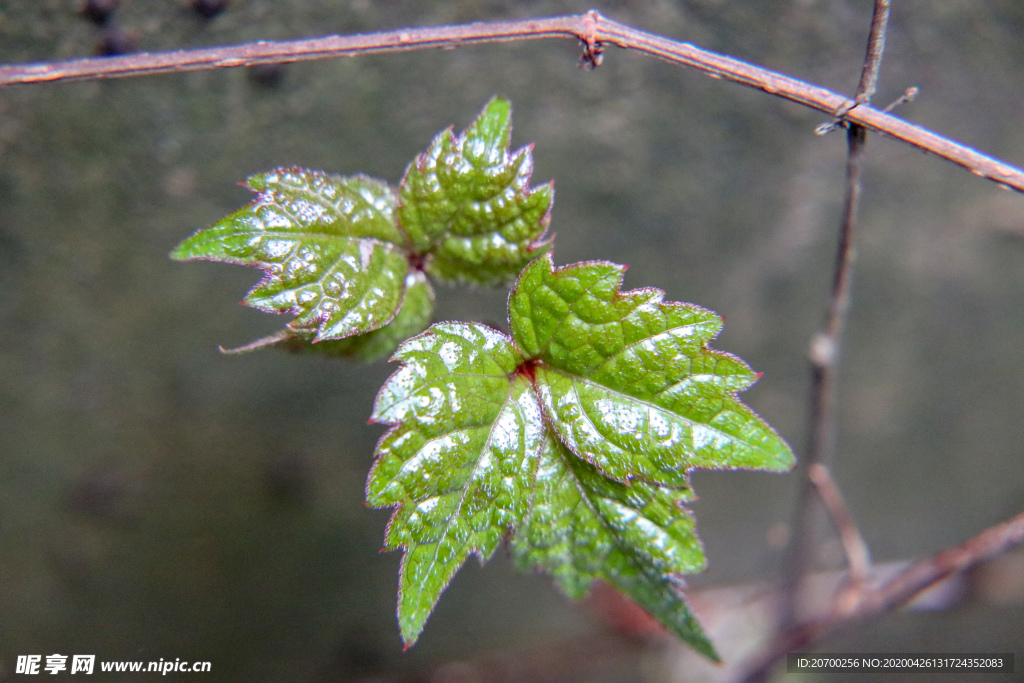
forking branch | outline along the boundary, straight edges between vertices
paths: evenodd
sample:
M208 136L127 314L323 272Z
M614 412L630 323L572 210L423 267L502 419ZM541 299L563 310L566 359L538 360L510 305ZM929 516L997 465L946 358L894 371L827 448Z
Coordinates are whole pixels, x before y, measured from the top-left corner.
M811 374L811 392L807 446L797 469L801 480L796 515L787 561L779 625L782 630L790 629L795 621L801 581L808 570L813 552L813 520L817 510L815 494L831 490L821 488L819 481L831 481L822 463L826 461L832 438L832 406L837 367L850 299L850 285L854 251L853 243L861 195L862 162L867 138L866 127L847 120L847 179L844 206L836 252L830 304L824 329L815 336L810 348ZM839 123L854 110L869 105L875 92L883 54L890 9L889 0L875 0L873 16L861 75L854 100L835 113ZM841 499L836 489L831 505L828 495L822 496L829 511L837 510L836 501ZM837 519L837 528L845 525ZM852 523L848 517L846 527Z
M823 615L809 619L777 634L774 640L742 679L746 683L765 680L777 663L788 653L804 648L846 628L878 618L905 605L926 590L951 576L968 570L1009 550L1024 544L1024 512L991 527L961 544L942 550L933 556L916 561L880 587L865 586L833 604L832 608Z
M742 677L743 683L762 683L787 653L808 646L845 627L875 619L905 605L917 595L945 579L1024 543L1024 513L991 527L961 545L945 549L934 556L917 561L882 586L869 586L866 582L870 554L824 463L831 440L831 411L835 372L850 296L849 287L853 253L853 238L861 192L861 171L867 127L853 121L852 113L870 104L878 80L890 8L890 0L875 0L873 17L863 68L854 100L836 112L837 123L846 124L848 144L846 197L836 253L831 301L825 327L813 340L810 355L812 374L808 444L800 465L801 486L788 560L781 587L779 620L773 640ZM810 567L813 550L813 515L817 498L821 499L838 530L847 553L848 583L832 599L824 614L800 620L797 615L801 584ZM913 97L915 91L910 89L890 107Z

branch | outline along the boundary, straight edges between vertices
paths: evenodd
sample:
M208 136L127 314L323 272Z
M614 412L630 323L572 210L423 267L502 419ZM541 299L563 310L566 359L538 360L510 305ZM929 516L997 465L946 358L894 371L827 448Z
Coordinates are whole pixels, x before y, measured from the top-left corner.
M811 372L810 413L806 448L799 466L800 489L783 582L783 602L779 626L784 629L791 627L796 617L800 585L811 564L813 547L813 528L816 492L810 472L824 461L830 444L832 403L834 395L835 371L849 300L850 275L854 253L852 240L861 190L860 178L862 158L866 140L866 129L853 123L848 131L847 186L843 216L836 254L831 301L825 329L816 335L810 348Z
M859 589L867 579L870 568L870 554L868 548L827 468L818 462L808 469L808 476L816 488L839 534L847 559L850 588Z
M890 10L890 0L875 0L872 22L863 69L855 97L856 104L870 104L876 91L879 72L886 39L886 33Z
M847 600L837 602L826 615L798 625L780 635L768 650L767 654L751 669L743 680L750 681L764 680L778 661L787 653L805 648L838 631L882 616L907 604L921 593L953 575L970 569L984 561L992 559L1017 546L1024 544L1024 511L1009 520L991 527L960 545L946 549L929 558L918 560L880 588L861 590L855 601Z
M830 303L824 330L816 335L811 344L811 402L806 451L799 468L800 488L791 544L786 557L778 622L779 631L791 630L796 622L802 584L811 564L814 547L815 488L836 521L850 560L850 595L857 589L866 566L867 553L858 533L852 538L842 522L856 531L843 503L839 492L822 463L826 458L831 438L831 406L835 394L836 372L850 298L850 275L853 265L853 234L860 202L860 172L868 133L864 126L847 122L846 198L839 237ZM889 20L889 0L875 0L863 66L854 100L836 113L838 121L818 128L822 134L832 129L855 109L870 104L878 83ZM862 547L864 566L858 567L853 561L859 556L849 550Z
M854 252L853 241L861 193L862 160L867 138L867 129L860 124L847 122L848 143L847 180L844 208L836 255L830 306L824 330L815 337L811 345L810 358L812 367L810 412L807 447L799 469L801 477L799 497L783 583L779 628L785 630L791 628L796 618L801 584L811 564L813 545L813 526L815 507L814 486L818 484L818 494L823 492L818 480L823 472L830 485L831 481L822 463L826 459L831 439L832 416L831 411L834 392L835 372L850 299L850 282ZM849 115L856 108L869 105L875 91L883 53L889 13L889 0L875 0L873 18L861 75L854 101L836 114L841 118ZM834 506L827 496L822 496L831 510ZM842 502L836 490L836 500Z
M490 43L556 38L581 40L584 44L584 58L595 66L600 60L602 46L609 44L637 51L675 64L692 67L708 75L745 85L831 115L848 108L843 119L896 139L960 165L975 174L1024 193L1024 171L920 127L863 104L852 108L848 98L811 84L742 61L627 26L592 11L585 14L525 20L472 23L290 41L263 41L232 46L9 66L0 67L0 86L122 77L276 63Z

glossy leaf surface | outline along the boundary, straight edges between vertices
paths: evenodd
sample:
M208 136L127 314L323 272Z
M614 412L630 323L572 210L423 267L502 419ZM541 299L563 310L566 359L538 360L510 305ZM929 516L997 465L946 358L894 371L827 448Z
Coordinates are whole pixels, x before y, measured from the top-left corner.
M427 332L404 343L394 358L404 364L382 387L371 419L396 425L381 440L367 486L367 501L372 505L398 507L387 530L386 548L406 548L400 575L399 622L406 646L415 642L444 587L471 553L485 559L491 555L506 532L518 523L526 513L532 495L539 452L544 444L544 430L538 405L527 380L511 375L522 359L507 337L483 325L447 323L432 326Z
M568 451L562 444L551 438L541 455L532 509L513 539L513 552L520 569L542 568L551 573L569 596L579 600L586 595L594 579L602 579L628 595L670 631L713 660L718 656L678 590L677 575L702 571L705 561L692 516L680 506L693 497L688 488L673 489L638 481L629 486L604 477L597 469Z
M722 328L719 316L695 305L664 301L664 292L651 288L619 292L625 267L606 262L587 262L555 269L549 255L535 260L522 272L510 298L510 321L514 337L526 357L539 361L535 372L538 397L551 425L563 443L612 478L623 481L636 477L672 485L685 484L687 471L694 468L746 468L786 470L795 462L787 444L765 423L733 395L753 383L757 376L741 359L705 346Z
M422 272L413 271L406 276L404 300L399 311L392 321L383 327L367 333L336 340L329 340L313 343L311 334L287 328L281 332L232 351L247 351L270 346L297 353L312 353L349 358L364 362L372 362L392 354L401 342L423 331L429 324L434 307L435 299L432 287Z
M441 279L482 284L496 284L511 281L528 262L549 247L544 237L549 220L554 191L552 183L530 189L529 183L533 168L531 146L509 153L511 133L511 106L506 99L495 98L490 101L476 121L461 135L456 135L449 129L440 133L409 167L400 187L399 223L406 234L415 253L429 256L426 263L427 272Z
M258 194L252 203L187 239L171 255L180 260L206 259L259 267L266 275L247 295L244 303L267 312L296 314L289 327L314 341L337 339L370 332L387 324L395 315L403 299L404 283L410 265L393 214L397 196L385 183L362 176L343 177L297 168L283 168L250 177L246 185Z
M705 560L691 514L683 507L692 497L686 473L696 467L786 468L793 463L789 448L767 425L735 399L734 392L750 385L757 377L740 359L706 347L722 325L718 316L697 306L663 301L664 293L653 288L620 293L623 267L603 262L582 263L556 270L546 255L524 269L509 301L512 338L480 324L438 324L400 346L394 359L403 362L379 393L372 419L394 425L380 442L366 494L371 505L397 507L387 534L386 548L405 548L400 580L399 621L406 644L414 643L442 591L470 553L486 559L509 532L518 566L548 570L571 597L583 597L595 579L602 579L631 597L667 628L708 657L718 658L680 593L680 575L702 570Z
M247 179L255 201L188 239L173 252L173 258L223 261L262 268L266 276L248 293L244 303L266 311L296 315L286 329L237 350L269 346L371 360L393 351L401 365L380 391L370 420L391 426L378 444L365 495L372 506L394 508L384 546L405 551L400 572L398 616L404 642L414 644L445 587L470 554L484 562L507 537L519 567L548 570L571 597L583 597L597 578L627 594L672 632L712 659L718 657L681 595L681 575L702 570L705 559L687 503L692 497L687 473L694 468L789 469L794 460L785 442L735 396L758 378L741 359L707 347L722 326L720 317L696 305L665 301L661 289L621 290L624 266L596 261L554 269L546 239L554 185L529 186L533 163L531 146L510 152L511 106L495 97L462 135L444 130L409 167L398 191L365 176L342 177L298 168L282 168ZM426 277L482 284L504 283L519 275L508 304L511 337L481 324L443 323L424 330L434 309L434 292Z

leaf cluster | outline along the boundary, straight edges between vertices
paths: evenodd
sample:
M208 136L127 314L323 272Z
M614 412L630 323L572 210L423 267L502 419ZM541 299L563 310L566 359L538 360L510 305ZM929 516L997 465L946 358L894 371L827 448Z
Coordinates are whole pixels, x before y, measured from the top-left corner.
M489 285L508 283L528 262L551 247L545 238L553 197L553 183L531 188L532 152L530 146L510 153L511 105L506 99L494 98L470 127L459 136L446 129L410 164L398 188L362 175L340 176L290 166L251 176L243 183L257 195L251 203L187 239L171 253L174 259L219 261L261 268L265 276L246 296L243 303L263 311L296 315L284 330L238 350L275 346L373 360L388 355L403 340L427 327L433 310L435 296L429 280Z
M385 547L405 550L400 575L398 617L404 642L414 644L444 588L471 554L484 561L506 542L519 568L547 570L570 597L584 597L595 580L605 581L632 598L671 631L710 658L718 657L683 598L681 575L702 570L706 560L687 504L693 497L687 473L696 468L790 469L794 457L782 439L735 396L758 378L742 360L707 346L721 329L721 317L696 305L667 301L663 291L651 288L621 292L624 266L598 260L555 268L546 239L554 186L530 187L532 148L510 152L510 104L495 97L463 134L442 131L409 167L397 191L378 180L285 167L247 179L257 198L249 205L186 240L173 254L174 258L218 260L260 267L266 275L244 300L253 307L297 316L283 331L243 348L273 346L369 359L394 351L400 368L386 381L376 400L370 420L391 426L378 444L366 487L369 505L394 508ZM508 300L510 335L478 323L439 323L426 330L435 300L430 279L480 284L515 282Z

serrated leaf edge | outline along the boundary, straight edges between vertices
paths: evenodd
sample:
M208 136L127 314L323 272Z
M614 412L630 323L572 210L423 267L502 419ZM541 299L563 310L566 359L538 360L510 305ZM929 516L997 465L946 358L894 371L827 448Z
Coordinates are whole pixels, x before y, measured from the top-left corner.
M492 104L498 100L509 102L506 98L496 95L491 98L477 117L462 133L456 134L452 125L437 134L422 152L418 153L407 167L396 191L398 199L395 210L396 224L400 232L405 236L412 260L422 262L425 270L429 269L434 253L443 248L445 240L458 238L448 233L432 242L428 248L422 251L416 248L401 218L401 208L405 203L402 198L402 190L412 169L425 174L436 148L447 142L453 149L460 149L465 157L465 144L470 133L481 121ZM525 181L522 190L524 201L542 188L548 187L550 192L549 201L538 223L542 228L538 235L522 246L527 254L534 254L553 244L555 235L548 232L555 198L554 180L531 187L529 182L534 170L533 153L535 146L532 142L513 150L508 149L512 134L511 114L510 110L507 131L501 142L503 147L502 153L507 164L524 163L526 168L519 168L516 175L522 175ZM457 278L453 281L475 282L470 278ZM434 273L440 279L450 279ZM440 163L440 153L437 157Z
M721 317L715 312L695 304L675 301L665 301L666 291L655 287L643 287L622 292L625 273L630 266L599 259L576 262L559 267L554 266L552 253L548 252L527 264L511 288L508 299L509 322L513 343L526 360L541 364L545 369L579 381L588 381L587 378L562 370L543 360L544 348L531 355L520 341L518 326L513 323L512 303L523 279L531 268L540 267L541 263L547 266L548 273L554 275L587 266L609 266L616 271L615 301L634 295L655 295L649 303L661 306L686 307L713 315L718 321L714 332L701 342L701 350L719 358L733 360L749 368L748 364L741 358L728 352L707 347L719 335L723 326ZM610 474L596 462L563 439L554 425L557 416L550 415L536 382L532 382L548 428L569 451L597 468L602 474L610 479L626 483L631 479L650 480L641 476L623 479ZM739 393L751 387L762 375L751 369L752 377L750 383L739 389L722 392L722 396L730 398L749 412L751 417L760 422L785 448L792 461L796 461L788 444L769 423L738 398ZM691 465L682 470L687 474L692 471L747 470L773 472L784 472L791 469L796 462L790 462L787 468L760 467ZM624 394L632 400L651 406L661 412L672 412L656 404ZM620 393L619 391L595 382L589 382L605 390ZM699 423L703 426L713 429L710 425Z
M385 545L383 550L402 550L403 554L400 565L397 615L403 640L403 649L407 649L414 645L442 595L460 569L471 556L476 556L482 566L492 556L497 546L486 551L482 548L472 547L459 564L453 567L444 581L425 616L415 632L407 632L402 613L406 587L403 580L411 554L408 543L393 543L390 539L393 525L405 506L406 502L375 504L371 502L370 486L381 458L379 456L382 445L401 428L402 422L396 422L389 419L378 419L377 415L386 410L379 405L383 388L378 396L368 423L389 425L389 429L378 441L374 451L377 456L368 474L365 495L366 505L374 509L393 509L385 531ZM481 323L464 323L457 320L433 324L421 333L403 342L392 357L391 362L400 362L399 368L390 376L385 385L398 375L407 364L403 355L403 346L410 350L421 339L428 336L436 336L433 327L447 324L484 329L500 337L518 352L511 337L502 331ZM498 415L507 409L510 402L514 403L516 374L507 375L508 389ZM497 419L491 427L481 453L491 442ZM506 526L505 534L513 533L517 525L521 522L521 518ZM482 458L478 458L467 481L472 481ZM525 389L535 403L537 399L530 385ZM462 508L466 493L463 489L457 510ZM526 508L526 515L532 503L533 490ZM444 537L432 545L439 546ZM537 404L537 413L542 414L541 408ZM542 422L539 429L546 429Z

